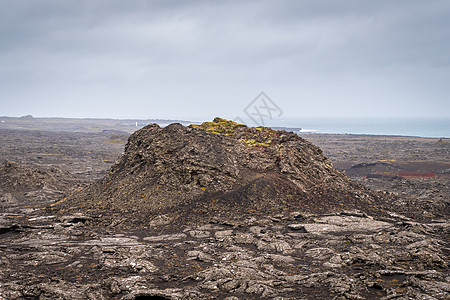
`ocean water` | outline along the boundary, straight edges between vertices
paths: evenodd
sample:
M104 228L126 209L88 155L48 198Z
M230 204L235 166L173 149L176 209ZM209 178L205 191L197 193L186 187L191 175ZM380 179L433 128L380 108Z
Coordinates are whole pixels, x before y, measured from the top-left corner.
M302 128L301 132L331 133L342 134L357 134L380 135L411 136L441 138L450 138L450 118L410 118L406 119L380 118L284 118L270 120L270 126L277 126Z

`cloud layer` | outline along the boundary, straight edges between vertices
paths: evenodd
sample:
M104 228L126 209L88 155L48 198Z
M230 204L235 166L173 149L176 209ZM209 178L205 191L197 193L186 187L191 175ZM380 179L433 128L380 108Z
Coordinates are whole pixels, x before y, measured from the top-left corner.
M326 116L450 117L450 29L450 2L444 0L418 1L360 1L356 0L290 1L129 1L21 0L23 1L0 1L0 115L74 116L88 117L181 118L187 119L208 118L217 115L232 118L240 114L260 91L264 91L283 109L285 117Z

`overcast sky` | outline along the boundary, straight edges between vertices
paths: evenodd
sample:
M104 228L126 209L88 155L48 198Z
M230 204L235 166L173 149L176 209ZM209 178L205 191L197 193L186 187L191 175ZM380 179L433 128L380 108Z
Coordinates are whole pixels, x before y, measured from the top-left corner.
M283 117L415 117L450 117L450 0L392 0L388 1L330 0L187 1L101 0L0 0L0 115L19 116L29 114L36 116L139 118L209 119L217 115L229 118L244 116L243 110L262 90L283 110Z

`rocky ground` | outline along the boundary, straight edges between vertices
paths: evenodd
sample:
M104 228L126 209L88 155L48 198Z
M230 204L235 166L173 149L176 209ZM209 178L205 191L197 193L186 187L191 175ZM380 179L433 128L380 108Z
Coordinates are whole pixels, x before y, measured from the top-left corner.
M398 200L390 201L389 206L397 211L423 221L435 219L448 219L450 212L450 139L444 139L409 137L401 137L379 136L302 134L302 136L320 147L338 169L344 172L355 180L374 190L387 191L400 196ZM372 172L388 173L395 172L406 172L433 173L437 176L429 178L404 178L397 176L385 176L385 178L365 178Z
M257 299L261 298L292 299L441 299L448 298L450 290L448 267L448 242L442 237L449 232L446 223L418 223L395 213L389 218L378 220L360 213L343 213L331 215L305 215L299 214L269 216L261 219L249 217L238 222L215 223L182 227L178 232L155 234L155 230L115 230L114 226L100 228L96 226L97 221L81 215L63 216L46 216L30 213L27 220L18 220L12 216L2 219L1 276L4 280L0 288L0 294L6 299Z
M354 179L382 193L393 192L398 196L386 197L379 204L384 214L367 213L364 209L342 207L326 213L316 213L300 209L256 216L251 212L244 212L235 218L209 218L207 222L190 222L175 228L168 227L172 216L163 212L149 216L142 222L145 226L127 224L128 216L119 217L86 210L67 209L65 213L55 209L57 202L85 188L93 178L89 172L80 172L91 164L98 167L96 177L107 175L108 168L119 156L124 143L103 143L111 138L98 135L76 140L68 133L61 135L72 144L58 144L58 137L50 145L35 138L36 132L19 131L14 143L14 131L7 131L8 143L0 143L1 158L19 161L19 165L7 161L0 170L2 206L0 217L0 299L374 299L450 299L448 206L449 200L449 177L444 173L432 178ZM450 160L449 144L438 144L432 139L389 138L383 145L380 137L315 135L305 138L322 147L335 166L347 171L355 164L388 160L395 165L402 158L402 167L427 166L435 171L444 170ZM58 160L52 161L53 169L43 161L36 163L33 151L23 151L22 147L55 153L60 147L67 150L60 158L63 171L57 170ZM67 162L77 162L76 154L87 148L93 155L85 157L86 163L71 170ZM107 157L112 162L97 164L98 157ZM417 144L426 155L416 157ZM376 150L367 150L360 145L376 145ZM40 192L40 198L32 198L33 192ZM26 183L26 177L37 184ZM399 156L386 156L387 151ZM18 151L7 151L15 146ZM65 196L53 191L64 191Z
M55 167L84 179L98 179L104 176L106 170L110 167L123 151L128 136L125 132L106 130L104 132L94 133L74 132L76 133L41 131L0 129L0 153L1 163L5 160L10 160L25 166L50 168Z
M419 172L443 172L450 168L450 139L425 138L417 137L385 136L365 135L303 133L299 135L310 141L321 148L324 152L333 162L336 168L346 170L350 170L352 166L362 163L370 163L381 162L390 165L399 170Z

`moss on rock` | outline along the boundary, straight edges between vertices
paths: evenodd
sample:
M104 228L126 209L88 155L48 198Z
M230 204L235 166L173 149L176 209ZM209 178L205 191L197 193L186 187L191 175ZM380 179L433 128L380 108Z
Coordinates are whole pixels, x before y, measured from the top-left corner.
M254 139L247 139L241 138L240 140L244 141L246 146L251 147L270 147L271 145L271 141L269 140L266 142L259 142Z
M190 127L203 129L210 132L228 135L233 135L231 134L235 133L236 129L240 127L247 127L247 126L239 123L221 118L220 117L216 117L212 122L205 122L199 125L193 124L189 125L192 126Z
M244 142L246 146L251 147L270 147L272 142L271 139L273 135L274 137L276 131L269 127L248 127L245 125L218 117L217 117L211 122L205 122L199 125L191 124L190 126L194 128L204 129L209 132L231 136L239 140Z

